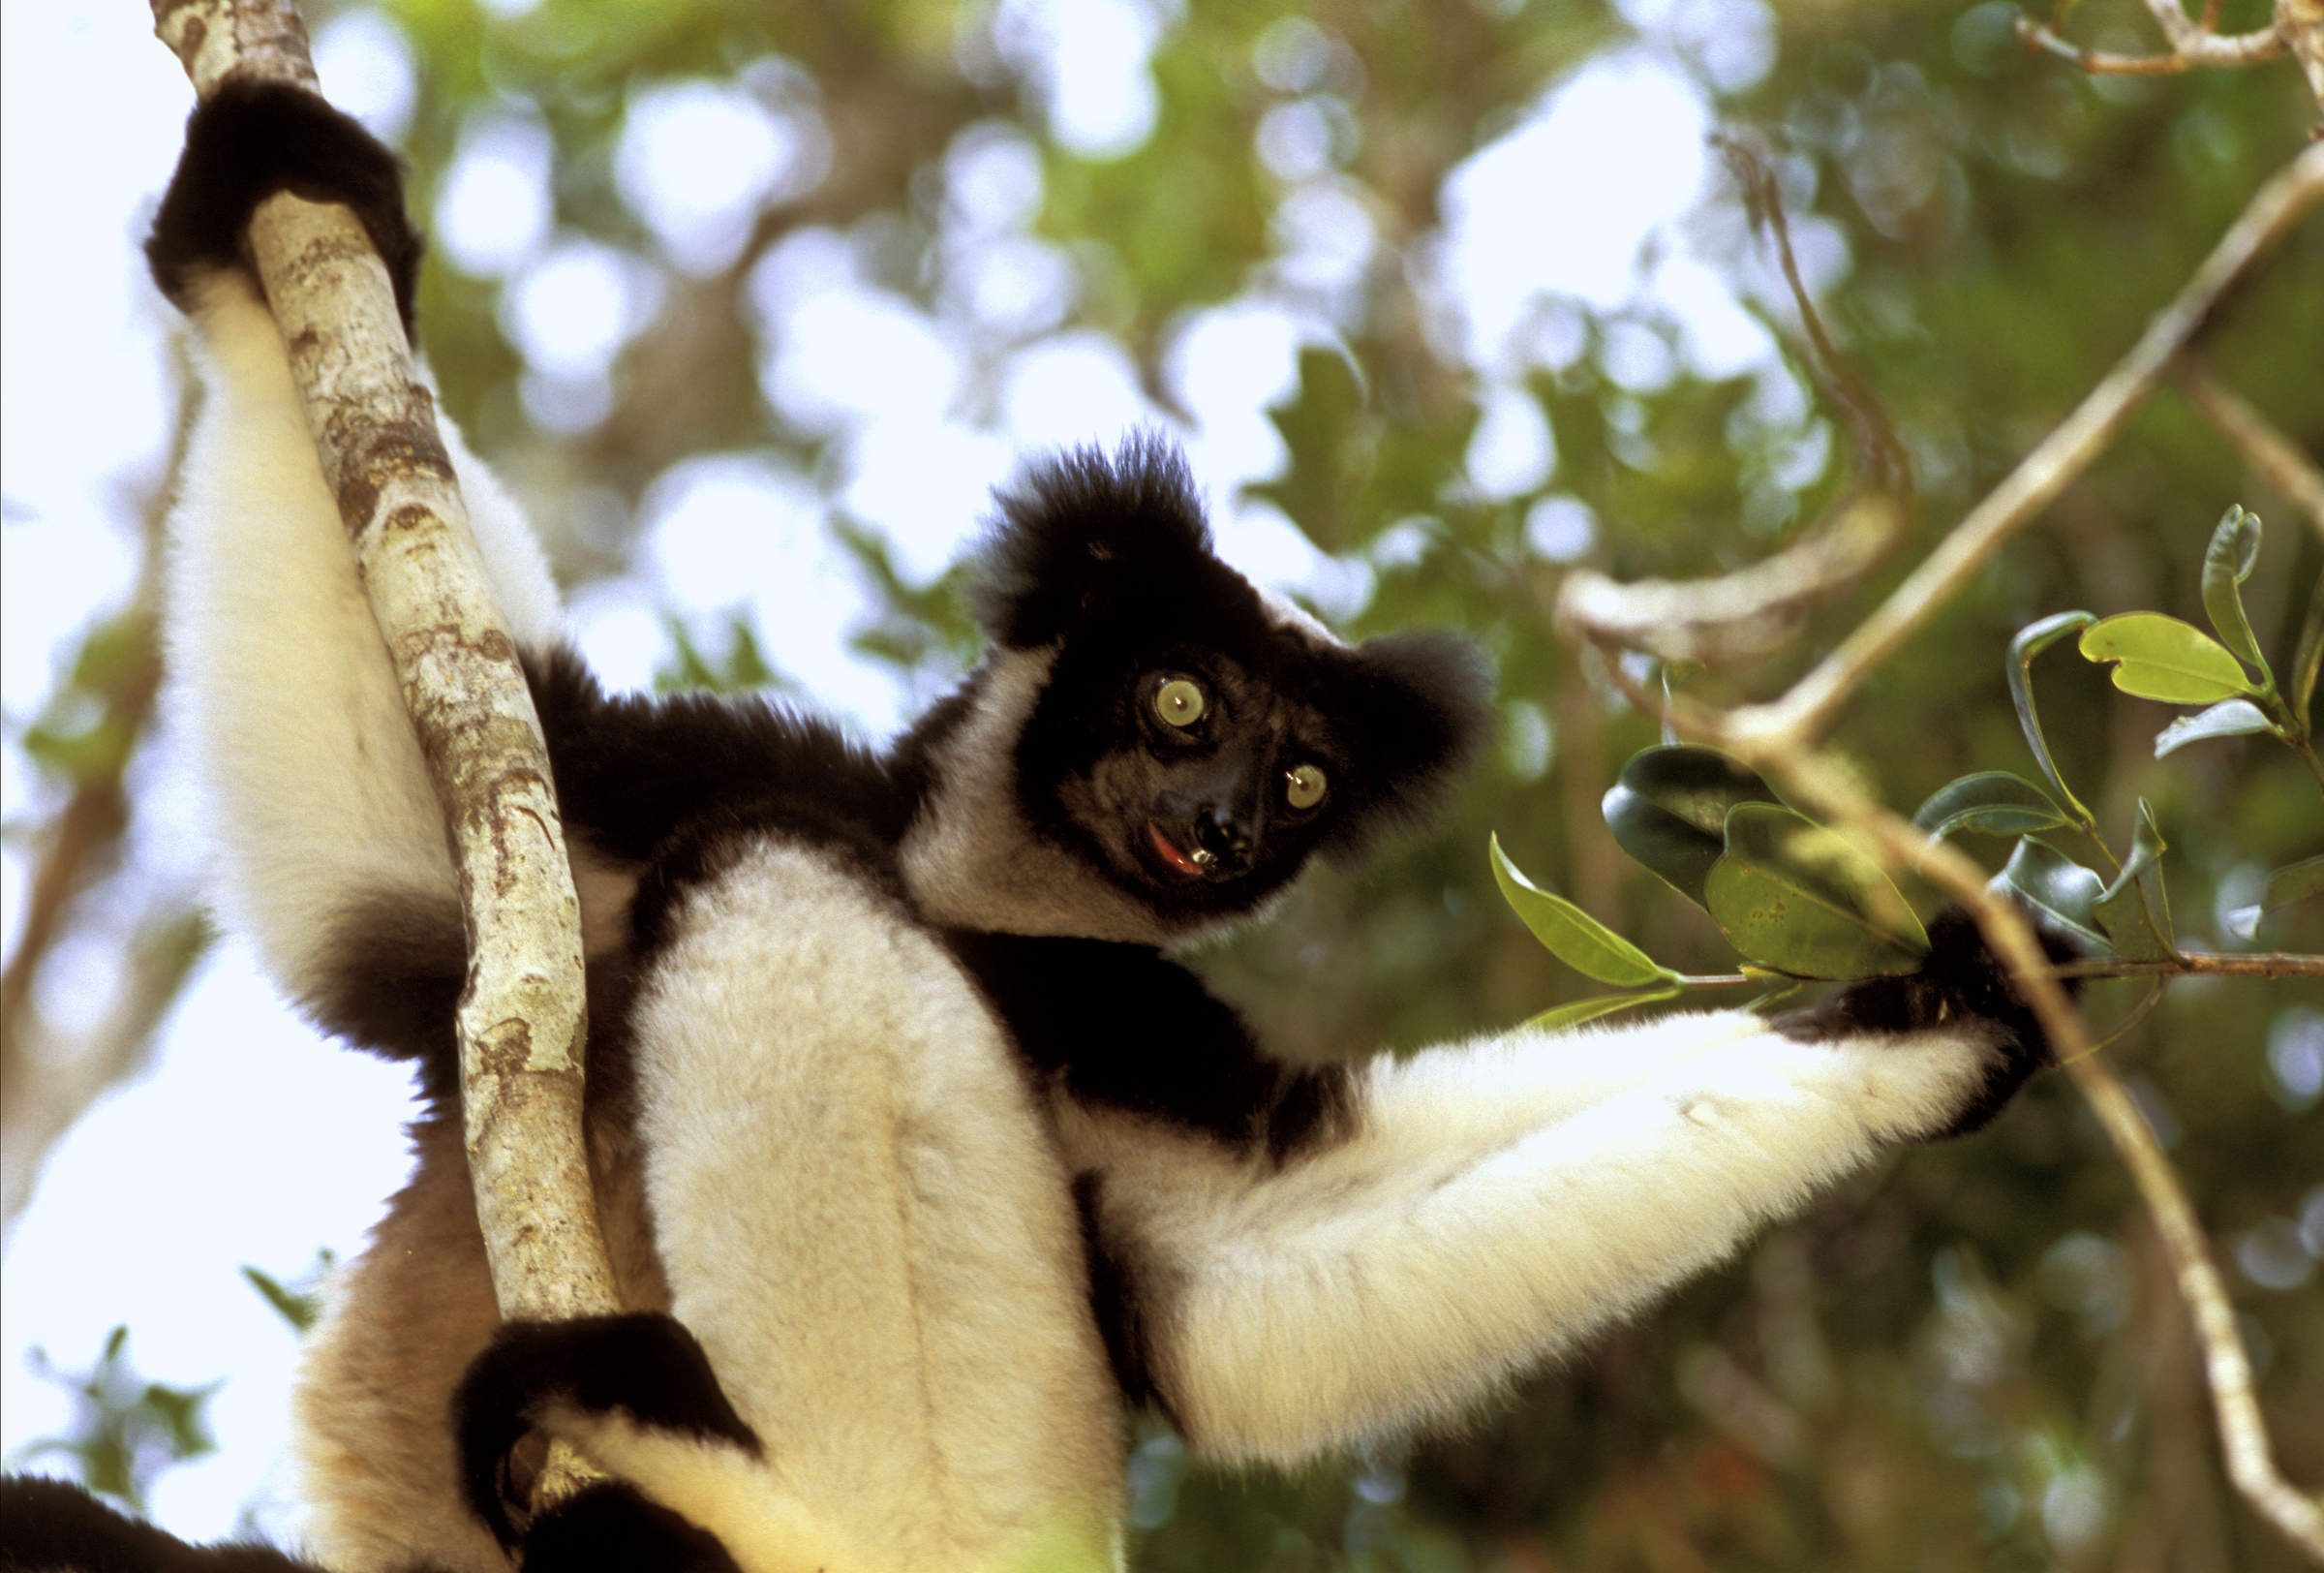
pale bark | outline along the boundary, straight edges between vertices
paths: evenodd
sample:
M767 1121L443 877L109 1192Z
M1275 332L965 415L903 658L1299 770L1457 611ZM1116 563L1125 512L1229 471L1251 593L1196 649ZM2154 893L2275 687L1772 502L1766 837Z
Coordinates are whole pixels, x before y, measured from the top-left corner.
M251 224L252 253L289 352L325 476L337 500L453 836L471 941L470 972L457 1017L468 1153L497 1296L505 1316L560 1317L618 1310L609 1263L597 1225L582 1130L583 980L578 910L540 732L510 637L493 604L426 388L417 381L385 268L349 210L281 194L260 204ZM201 96L231 77L316 84L303 24L291 0L152 0L158 34L177 52Z

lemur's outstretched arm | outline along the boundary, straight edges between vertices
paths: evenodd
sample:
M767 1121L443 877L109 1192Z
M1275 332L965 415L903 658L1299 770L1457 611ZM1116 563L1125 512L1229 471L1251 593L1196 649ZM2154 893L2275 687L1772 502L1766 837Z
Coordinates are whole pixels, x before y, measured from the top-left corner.
M1067 1126L1076 1161L1096 1171L1095 1236L1125 1292L1126 1341L1151 1385L1198 1448L1217 1458L1289 1460L1420 1422L1443 1419L1728 1254L1750 1235L1894 1143L1947 1134L1990 1114L2038 1061L2038 1034L1962 917L1933 927L1938 949L1918 978L1855 985L1817 1011L1770 1021L1744 1011L1671 1015L1644 1025L1549 1035L1523 1033L1378 1063L1361 1080L1353 1137L1276 1166L1240 1157L1122 1114L1084 1110ZM1564 1106L1554 1093L1511 1098L1511 1069L1536 1058L1620 1067L1594 1080L1593 1098Z

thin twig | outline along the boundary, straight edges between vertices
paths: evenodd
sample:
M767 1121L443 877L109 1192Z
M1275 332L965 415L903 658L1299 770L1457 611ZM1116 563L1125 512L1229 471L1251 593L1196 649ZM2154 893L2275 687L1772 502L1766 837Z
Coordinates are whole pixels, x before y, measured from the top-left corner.
M1797 802L1831 822L1868 837L1891 868L1915 867L1972 913L1987 943L2020 981L2062 1070L2073 1080L2124 1162L2156 1222L2202 1348L2229 1476L2248 1501L2309 1557L2324 1565L2324 1504L2298 1490L2279 1472L2229 1297L2192 1203L2156 1137L2121 1081L2090 1052L2088 1029L2054 975L2024 913L1987 892L1985 871L1957 848L1937 841L1864 794L1814 751L1745 747L1743 761L1786 787Z
M2108 959L2060 963L2046 969L2054 976L2095 978L2151 975L2235 975L2276 977L2298 976L2324 976L2324 955L2292 952L2234 954L2185 952L2174 958L2146 961Z
M2221 382L2202 362L2188 358L2177 369L2177 384L2184 394L2232 443L2248 466L2266 482L2301 509L2320 537L2324 537L2324 470L2245 399Z
M2324 143L2310 145L2263 185L2178 295L2154 318L2137 343L2068 416L1952 530L1920 566L1819 664L1778 700L1733 711L1723 728L1731 741L1749 738L1782 749L1802 749L1825 730L1863 678L1887 660L2020 529L2093 461L2177 355L2197 340L2230 289L2324 194Z

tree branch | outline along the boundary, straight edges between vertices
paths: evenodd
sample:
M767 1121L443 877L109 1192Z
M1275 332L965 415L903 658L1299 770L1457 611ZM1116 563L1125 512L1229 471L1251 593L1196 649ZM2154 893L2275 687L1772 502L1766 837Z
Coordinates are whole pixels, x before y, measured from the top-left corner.
M618 1309L610 1266L597 1227L581 1123L582 974L578 910L538 726L510 639L492 603L427 390L416 381L385 270L351 213L281 193L260 206L250 226L250 246L290 358L326 478L338 500L454 841L473 950L457 1021L468 1152L496 1293L505 1316L557 1317ZM292 0L152 0L158 34L178 53L200 95L235 76L316 85L303 26Z
M2178 355L2196 341L2233 287L2324 194L2324 142L2310 145L2261 188L2177 296L2155 317L2136 344L2068 416L1945 537L1915 571L1821 663L1777 700L1735 710L1722 727L1730 744L1748 738L1779 748L1803 748L1825 730L1866 674L1885 662L2021 528L2092 462Z
M2177 382L2182 392L2227 438L2254 472L2298 508L2320 536L2324 538L2324 470L2235 391L2217 380L2202 362L2188 358L2178 369Z
M2276 0L2271 25L2240 34L2220 35L2215 31L2218 0L2208 0L2201 20L2189 18L2179 0L2146 0L2147 9L2171 47L2162 54L2126 54L2084 48L2065 39L2049 26L2022 14L2016 20L2016 34L2026 46L2064 59L2086 73L2128 75L2177 74L2197 67L2246 68L2290 52L2297 60L2320 108L2324 108L2324 0Z

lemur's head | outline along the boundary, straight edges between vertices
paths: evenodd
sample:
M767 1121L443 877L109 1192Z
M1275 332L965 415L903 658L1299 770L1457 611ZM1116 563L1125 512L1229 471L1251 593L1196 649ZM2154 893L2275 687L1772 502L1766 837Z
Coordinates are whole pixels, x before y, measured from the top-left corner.
M1134 438L1114 457L1084 448L1043 463L999 496L1000 516L981 554L979 610L995 649L950 717L934 718L933 813L905 849L907 875L933 914L973 927L1159 941L1187 937L1248 913L1286 884L1316 851L1347 851L1379 828L1425 811L1472 756L1486 727L1489 683L1483 655L1467 640L1435 632L1405 632L1348 646L1288 601L1263 594L1216 557L1182 457L1160 439Z

